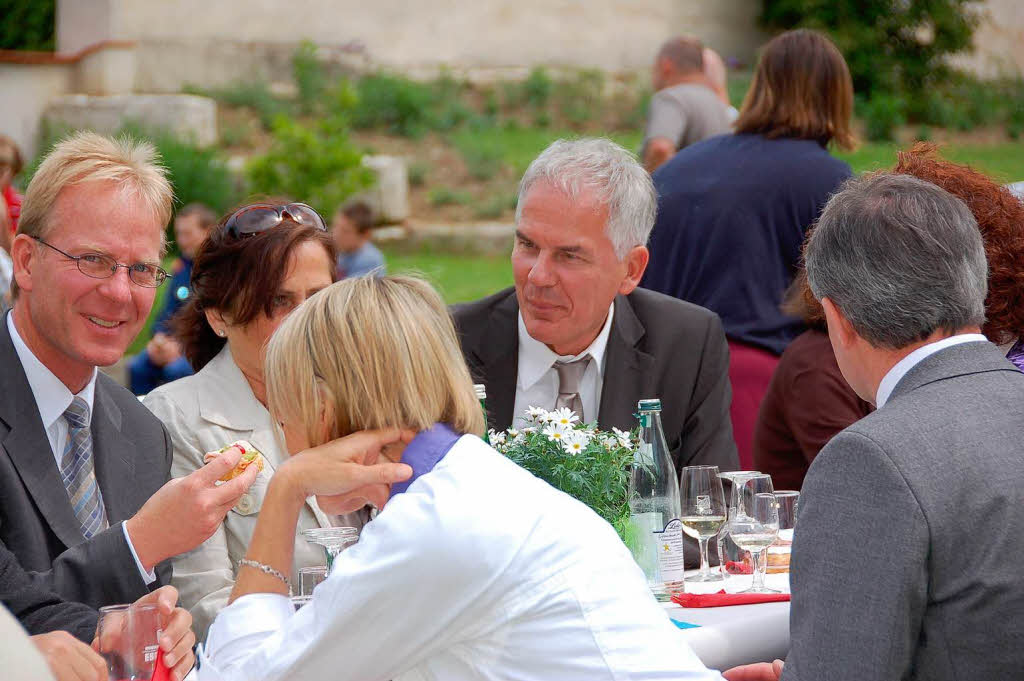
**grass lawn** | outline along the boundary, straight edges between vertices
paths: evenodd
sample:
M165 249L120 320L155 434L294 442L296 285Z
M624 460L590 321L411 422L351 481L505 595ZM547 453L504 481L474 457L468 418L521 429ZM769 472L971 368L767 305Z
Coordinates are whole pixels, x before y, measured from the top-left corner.
M411 254L390 252L384 249L389 273L418 273L436 286L448 304L474 300L498 291L513 284L512 270L509 256L466 255L434 252L426 250Z
M940 146L940 154L948 160L969 165L989 175L994 179L1003 183L1024 180L1024 142L1003 142L996 144L987 145L969 144L952 144ZM853 152L842 152L835 154L849 163L855 172L862 172L890 168L895 165L897 151L911 146L888 143L865 143Z

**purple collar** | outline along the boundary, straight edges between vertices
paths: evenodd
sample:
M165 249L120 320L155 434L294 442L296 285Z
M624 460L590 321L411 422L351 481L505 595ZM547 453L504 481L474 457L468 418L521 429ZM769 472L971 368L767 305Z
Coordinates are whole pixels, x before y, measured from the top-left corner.
M429 429L419 432L406 447L400 460L413 468L413 475L408 481L392 484L390 498L398 494L403 493L422 475L431 471L436 465L448 452L460 437L451 427L443 423L437 423Z

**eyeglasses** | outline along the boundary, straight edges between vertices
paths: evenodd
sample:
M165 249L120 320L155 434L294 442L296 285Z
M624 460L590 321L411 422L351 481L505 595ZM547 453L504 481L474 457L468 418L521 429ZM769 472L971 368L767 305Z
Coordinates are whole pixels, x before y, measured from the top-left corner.
M168 273L156 265L147 263L137 263L130 265L121 264L108 255L97 253L86 253L79 256L72 255L50 244L38 237L32 237L38 242L56 251L65 257L75 261L79 270L83 274L92 278L103 279L112 277L116 272L118 268L125 268L131 281L140 286L150 288L157 288L167 279Z
M269 204L251 204L240 209L231 215L225 223L225 231L233 238L260 233L280 224L286 217L298 224L313 227L323 231L327 231L326 225L322 217L311 207L303 203L288 203L290 204L276 206Z

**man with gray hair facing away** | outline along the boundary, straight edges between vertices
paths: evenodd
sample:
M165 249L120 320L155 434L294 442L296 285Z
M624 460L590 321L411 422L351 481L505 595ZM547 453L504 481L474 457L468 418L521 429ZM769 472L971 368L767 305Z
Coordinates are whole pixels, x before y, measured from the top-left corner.
M1024 542L1024 376L981 334L987 285L987 263L976 221L963 202L931 184L906 175L881 174L854 180L828 202L804 252L810 288L824 307L830 337L842 374L861 398L875 403L879 409L835 436L814 460L803 485L792 559L791 647L782 679L929 680L1019 678L1024 665L1024 591L1019 565ZM775 678L778 664L733 670L730 679Z
M574 408L582 422L597 422L603 429L634 427L638 399L661 397L664 429L676 468L701 464L717 465L724 471L739 467L729 416L728 348L718 316L704 308L637 287L650 256L645 245L654 221L656 201L652 180L630 153L604 138L554 142L530 165L520 185L512 261L515 287L452 309L467 363L475 379L486 384L489 426L499 430L518 424L529 406Z
M645 168L651 173L668 160L679 150L709 137L730 132L731 119L727 102L722 101L705 73L704 48L701 42L694 38L678 37L667 41L660 48L652 68L652 84L655 91L650 103L648 118L641 154Z

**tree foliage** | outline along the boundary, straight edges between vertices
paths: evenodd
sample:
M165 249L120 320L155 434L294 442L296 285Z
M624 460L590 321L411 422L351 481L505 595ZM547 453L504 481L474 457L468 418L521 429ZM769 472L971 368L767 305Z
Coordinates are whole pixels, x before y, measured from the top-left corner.
M55 50L55 0L0 0L0 49L51 51Z
M947 80L951 72L945 59L950 55L971 48L973 32L979 20L977 4L974 0L762 0L762 23L769 29L814 28L830 34L849 64L856 94L869 100L877 95L896 95L911 103L930 88Z

